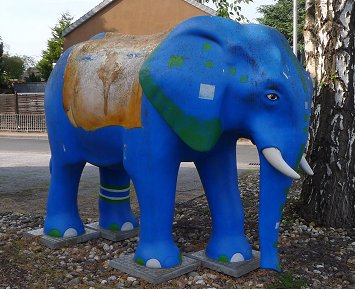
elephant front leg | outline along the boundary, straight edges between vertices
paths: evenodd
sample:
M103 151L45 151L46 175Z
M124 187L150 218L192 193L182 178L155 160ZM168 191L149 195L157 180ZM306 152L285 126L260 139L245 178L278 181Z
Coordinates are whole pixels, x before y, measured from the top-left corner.
M116 167L114 168L100 168L100 182L99 205L99 209L100 215L99 224L102 228L113 231L127 231L138 227L138 222L131 209L130 202L130 179L125 170L121 167Z
M47 212L44 227L44 234L55 237L71 237L83 234L85 232L83 224L78 213L77 196L79 183L82 171L86 163L72 164L63 164L59 163L54 159L51 163L51 179L47 204Z
M128 168L128 173L132 178L138 198L140 210L140 231L139 242L135 253L134 260L137 263L152 268L168 268L178 266L181 262L181 255L179 250L173 240L172 232L174 213L174 206L176 185L179 163L174 161L170 158L163 159L155 155L151 151L145 153L141 156L137 156L130 158L128 155L126 164Z
M197 168L206 193L212 219L212 233L206 249L206 255L213 259L226 262L237 262L252 259L252 250L245 236L244 229L244 212L238 188L238 182L236 166L236 159L235 142L230 142L228 145L221 142L213 151L209 157L196 163Z

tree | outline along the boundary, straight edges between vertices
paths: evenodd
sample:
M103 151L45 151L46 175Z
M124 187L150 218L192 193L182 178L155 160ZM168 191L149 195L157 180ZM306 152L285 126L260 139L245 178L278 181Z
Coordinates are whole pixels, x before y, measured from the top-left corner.
M247 20L241 13L241 9L240 4L243 3L247 3L247 4L253 1L254 0L234 0L230 1L226 0L211 0L214 3L217 7L217 16L228 18L231 18L236 17L234 18L238 21L247 21ZM209 0L202 0L198 2L203 2L208 3L210 0Z
M1 58L3 54L3 44L1 36L0 39L0 61L1 63Z
M3 48L3 42L1 36L0 38L0 88L5 86L5 77L2 64Z
M19 56L10 56L9 54L5 53L2 57L1 70L6 74L6 78L9 79L20 79L25 69L25 64L23 59Z
M8 52L4 52L2 39L0 36L0 87L4 88L8 88L10 85L9 79L21 79L25 70L30 67L35 65L35 62L33 58L25 55L21 56L16 55L12 57Z
M36 62L34 58L30 56L24 55L21 56L21 57L24 62L25 70L31 67L35 67L36 66Z
M33 72L31 72L28 77L25 78L26 82L40 82L41 80L40 76L37 75Z
M53 63L56 63L63 51L63 45L64 39L62 34L65 29L71 25L73 18L68 12L62 14L60 19L59 19L57 24L52 28L51 27L52 33L51 31L52 36L47 42L47 49L42 52L42 59L38 62L37 67L41 74L44 79L47 80L53 68Z
M263 5L257 8L257 11L262 14L262 17L257 19L259 23L273 27L280 31L288 39L289 43L293 43L293 0L278 0L275 4L269 5ZM299 0L298 7L298 40L299 38L298 46L298 50L303 50L304 42L303 31L304 27L305 7L305 0Z
M313 98L309 144L307 156L315 174L311 177L306 177L301 194L303 216L308 220L312 220L321 225L336 227L353 227L355 218L355 111L354 107L355 99L354 93L355 49L354 41L355 35L355 2L351 0L335 0L331 1L311 0L306 0L305 37L305 47L307 67L314 81L315 93Z

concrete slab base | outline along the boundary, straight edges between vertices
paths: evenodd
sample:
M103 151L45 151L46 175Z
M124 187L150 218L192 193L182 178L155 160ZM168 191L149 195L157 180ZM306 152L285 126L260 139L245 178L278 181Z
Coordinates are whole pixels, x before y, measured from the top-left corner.
M40 229L32 230L25 233L24 232L24 236L29 237L36 237L40 236L40 242L44 245L52 249L56 249L89 241L89 240L96 239L100 237L100 232L87 228L86 227L85 232L83 235L72 237L66 238L54 237L48 236L43 234L43 228Z
M182 264L177 267L166 269L156 269L148 268L144 266L136 264L133 260L133 254L129 254L121 257L110 261L109 264L112 267L130 275L136 277L140 278L153 284L159 284L165 282L195 270L200 266L200 261L184 256L182 258Z
M132 230L126 231L118 231L116 232L104 229L99 226L99 222L95 222L85 225L86 229L87 228L98 231L101 233L101 237L105 239L107 239L116 242L127 239L137 236L139 232L139 228L136 228Z
M240 277L250 272L259 268L260 266L260 253L257 251L253 251L253 257L251 260L234 263L227 263L214 260L207 257L204 250L189 254L188 256L197 260L201 261L201 265L212 270L217 271L236 278Z

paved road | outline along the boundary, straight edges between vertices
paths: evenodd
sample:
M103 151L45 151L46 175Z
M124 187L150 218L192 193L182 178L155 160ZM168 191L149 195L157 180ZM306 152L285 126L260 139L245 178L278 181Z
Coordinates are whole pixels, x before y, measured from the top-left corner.
M0 137L0 194L10 194L27 191L30 187L33 191L47 192L50 178L48 167L50 156L50 152L47 139L43 138L5 137ZM193 163L182 163L178 178L177 191L181 193L177 197L177 201L180 199L185 201L187 194L189 199L201 194L202 188L198 175ZM243 174L249 169L254 169L259 168L256 166L250 166L249 163L259 163L256 148L248 143L244 143L237 146L238 169L239 175ZM97 168L90 165L87 165L84 170L79 190L80 194L92 193L98 186L99 181Z
M18 137L0 137L0 153L5 158L0 160L0 161L4 161L8 160L8 164L11 165L15 159L6 157L6 154L10 153L11 154L16 153L16 155L32 155L33 156L37 154L41 156L40 158L30 157L34 164L41 165L43 157L47 161L49 160L42 155L49 156L50 152L48 140L44 138ZM246 169L251 168L249 164L252 163L257 163L259 162L255 146L248 143L241 143L243 144L238 144L237 149L238 168ZM4 167L4 163L0 162L0 167ZM14 163L18 163L17 161Z
M32 153L36 153L43 154L41 153L49 154L50 152L48 141L48 140L44 138L40 138L12 137L0 137L0 152L11 152Z

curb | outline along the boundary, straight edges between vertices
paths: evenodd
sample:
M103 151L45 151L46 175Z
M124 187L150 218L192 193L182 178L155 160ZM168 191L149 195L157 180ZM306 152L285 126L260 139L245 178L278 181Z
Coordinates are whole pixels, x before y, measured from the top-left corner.
M19 138L38 139L47 139L48 141L48 137L47 133L36 133L16 132L12 132L2 131L4 132L0 132L0 138ZM237 145L254 145L250 140L246 139L241 139L237 141Z
M48 136L47 133L33 133L15 132L0 132L0 138L19 138L36 139L44 139L48 140Z

